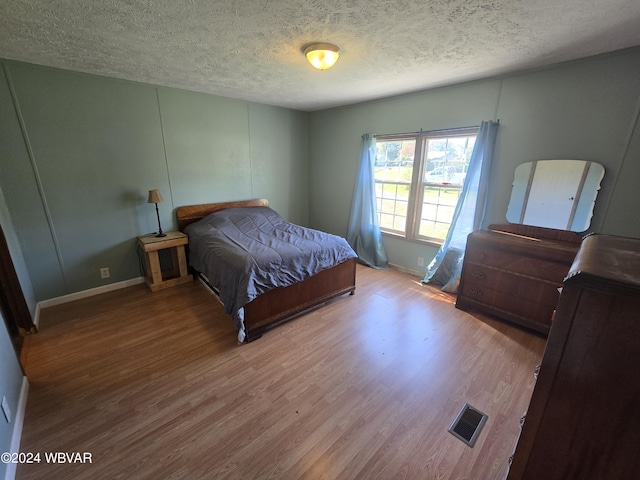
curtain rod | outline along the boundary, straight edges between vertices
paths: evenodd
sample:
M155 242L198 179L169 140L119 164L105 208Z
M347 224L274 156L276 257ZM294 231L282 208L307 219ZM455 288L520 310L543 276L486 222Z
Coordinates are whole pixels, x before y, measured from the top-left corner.
M475 125L471 126L463 127L458 127L446 129L433 130L429 131L425 131L422 129L419 131L414 132L398 133L374 134L373 137L383 137L406 136L415 135L427 133L428 134L436 134L450 132L462 131L474 128L479 128L479 125ZM499 118L495 123L500 123Z

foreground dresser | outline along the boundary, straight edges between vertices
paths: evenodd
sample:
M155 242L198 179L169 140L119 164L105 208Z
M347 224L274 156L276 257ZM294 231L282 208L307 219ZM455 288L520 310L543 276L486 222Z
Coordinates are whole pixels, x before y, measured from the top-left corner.
M640 240L592 234L585 239L565 281L535 387L508 475L508 480L545 480L636 479L640 470L640 376L638 369L640 358Z
M491 314L545 334L549 331L551 320L559 298L559 290L579 248L581 236L573 232L520 225L492 225L486 230L481 230L468 235L456 306L462 310L472 309Z

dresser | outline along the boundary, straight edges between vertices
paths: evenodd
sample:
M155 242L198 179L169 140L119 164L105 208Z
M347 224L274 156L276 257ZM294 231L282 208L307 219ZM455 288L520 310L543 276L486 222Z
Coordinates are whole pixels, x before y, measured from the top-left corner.
M478 310L542 333L547 334L551 325L551 320L559 298L559 290L580 246L581 236L573 232L520 225L491 225L488 229L475 232L468 236L456 304L456 308Z
M564 284L536 383L508 473L507 480L545 480L636 479L640 470L640 376L638 369L640 358L640 240L602 235L592 235L585 238Z

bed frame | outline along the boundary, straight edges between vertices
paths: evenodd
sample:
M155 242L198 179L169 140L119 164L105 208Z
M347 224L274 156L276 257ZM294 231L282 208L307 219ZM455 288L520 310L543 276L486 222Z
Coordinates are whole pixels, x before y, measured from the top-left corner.
M287 287L277 288L260 295L244 307L246 341L250 342L261 337L266 330L319 306L334 298L348 293L353 295L355 291L355 280L356 264L355 259L350 259L330 268L322 271L306 280ZM252 199L252 200L183 206L177 208L176 213L178 226L181 231L188 225L210 214L223 209L263 206L269 206L267 199Z

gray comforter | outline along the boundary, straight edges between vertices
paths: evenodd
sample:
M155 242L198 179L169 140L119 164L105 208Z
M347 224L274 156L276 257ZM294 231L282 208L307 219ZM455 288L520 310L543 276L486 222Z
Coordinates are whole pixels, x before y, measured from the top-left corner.
M217 289L226 312L232 315L239 331L243 329L241 308L260 294L272 289L294 284L357 255L342 237L303 227L285 221L278 213L267 207L253 207L227 209L211 214L185 228L185 232L189 237L189 262L192 267L205 275L212 286Z

